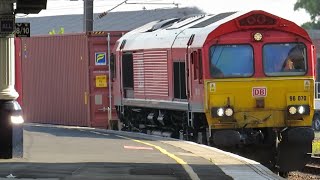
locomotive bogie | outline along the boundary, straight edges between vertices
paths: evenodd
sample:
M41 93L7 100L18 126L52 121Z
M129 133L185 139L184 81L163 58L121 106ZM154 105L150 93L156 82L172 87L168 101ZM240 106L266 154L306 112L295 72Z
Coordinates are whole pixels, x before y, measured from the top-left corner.
M119 118L122 122L122 130L129 130L141 132L169 137L178 138L183 139L196 140L198 132L204 132L207 126L206 120L203 113L197 113L178 110L159 109L151 108L145 108L128 106L120 107L118 105L117 109ZM205 138L205 136L202 137Z

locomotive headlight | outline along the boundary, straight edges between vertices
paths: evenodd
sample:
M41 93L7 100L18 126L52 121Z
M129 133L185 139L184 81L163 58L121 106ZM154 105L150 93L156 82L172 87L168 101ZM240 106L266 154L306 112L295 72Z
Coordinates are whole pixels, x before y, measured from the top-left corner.
M233 110L230 108L226 108L225 113L225 115L229 117L233 115Z
M292 116L293 115L297 113L297 111L296 107L292 106L289 108L289 112Z
M258 32L254 34L253 37L255 41L262 41L263 37L264 36L260 33Z
M288 111L290 115L309 115L310 113L310 106L308 105L292 105L288 107Z
M223 108L218 108L217 111L217 115L221 117L224 115L224 111Z
M11 122L14 124L20 124L24 123L24 120L22 116L11 116Z
M304 106L299 106L298 109L298 113L300 114L304 114L306 110Z

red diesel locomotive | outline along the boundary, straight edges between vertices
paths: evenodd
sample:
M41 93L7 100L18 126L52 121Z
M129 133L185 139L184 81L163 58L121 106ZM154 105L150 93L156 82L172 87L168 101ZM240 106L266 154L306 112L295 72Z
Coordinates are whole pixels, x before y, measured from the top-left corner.
M113 88L114 102L124 129L191 140L216 146L221 148L236 149L249 148L257 156L259 161L271 168L276 166L283 175L290 171L303 168L310 157L311 147L314 133L311 127L312 117L314 110L315 49L307 32L294 23L263 11L251 11L249 12L231 12L214 15L200 15L162 20L149 23L124 35L117 43Z

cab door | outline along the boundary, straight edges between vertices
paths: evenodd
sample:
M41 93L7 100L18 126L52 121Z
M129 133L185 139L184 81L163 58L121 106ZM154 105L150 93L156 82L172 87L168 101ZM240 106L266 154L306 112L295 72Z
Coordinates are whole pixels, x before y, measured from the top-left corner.
M203 112L203 80L202 59L202 53L201 49L189 49L189 76L188 80L189 84L189 91L190 111L195 112Z

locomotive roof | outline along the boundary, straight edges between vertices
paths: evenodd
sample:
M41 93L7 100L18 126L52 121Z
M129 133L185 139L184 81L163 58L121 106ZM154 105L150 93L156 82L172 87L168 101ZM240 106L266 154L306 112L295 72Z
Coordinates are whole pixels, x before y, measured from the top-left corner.
M184 7L182 8L166 8L146 10L132 11L110 12L109 11L108 15L100 19L98 17L99 13L94 14L93 31L124 31L126 32L137 28L149 22L161 19L172 18L172 17L179 18L188 15L198 13L202 13L202 11L195 7ZM77 33L83 33L83 14L76 14L72 15L60 15L54 16L32 17L26 17L16 18L16 22L20 22L23 23L27 22L31 23L31 36L48 35L48 31L54 29L59 31L62 26L65 29L64 34Z
M199 14L183 17L185 18L175 18L156 21L151 22L129 32L122 37L118 42L125 40L125 44L122 50L125 51L144 49L175 48L184 48L186 47L191 36L194 35L193 41L191 47L202 47L210 33L218 28L222 25L235 19L245 17L255 13L263 13L266 15L281 21L281 23L285 23L282 28L291 27L284 30L291 31L302 36L306 39L310 41L310 39L307 32L294 23L263 11L243 11L241 12L228 12L217 14ZM219 33L223 33L220 28ZM119 45L118 51L120 47Z

